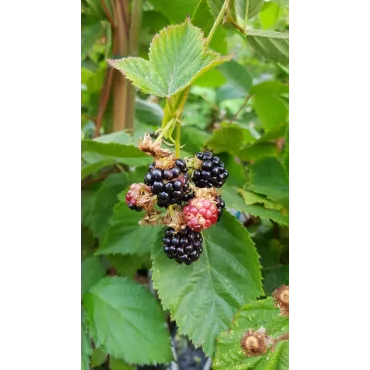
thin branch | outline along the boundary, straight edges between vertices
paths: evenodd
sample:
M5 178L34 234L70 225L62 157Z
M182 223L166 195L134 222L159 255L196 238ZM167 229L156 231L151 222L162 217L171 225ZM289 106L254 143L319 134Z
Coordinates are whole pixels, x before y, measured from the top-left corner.
M108 20L113 28L117 27L116 26L114 19L114 18L110 12L110 11L107 5L105 0L101 0L101 5L105 13Z
M113 77L113 68L112 68L108 66L106 73L104 82L100 97L98 111L96 119L95 136L96 137L100 136L100 132L102 124L103 117L108 103L112 85Z
M228 22L230 23L236 28L243 34L246 34L246 31L235 22L233 18L229 15L228 16Z
M240 113L245 107L252 96L253 95L247 95L246 99L245 100L242 105L237 112L231 119L229 122L230 125L236 118L237 118Z
M215 21L205 42L203 49L206 50L208 47L210 43L219 24L223 18L226 11L227 11L229 5L229 1L231 0L225 0L223 5Z
M129 37L129 13L129 0L119 0L122 10L122 18L127 41L128 43Z

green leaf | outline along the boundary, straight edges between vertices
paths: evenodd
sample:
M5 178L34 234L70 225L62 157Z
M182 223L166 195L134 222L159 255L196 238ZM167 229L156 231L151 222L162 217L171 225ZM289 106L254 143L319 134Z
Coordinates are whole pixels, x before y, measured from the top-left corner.
M109 226L105 234L103 241L96 254L134 254L143 255L149 252L157 240L158 233L162 228L159 226L139 226L139 222L144 216L143 212L135 212L129 209L125 203L117 203L113 210L113 215L109 222Z
M231 84L228 83L224 85L217 89L216 94L216 98L217 102L220 102L226 100L238 99L242 99L245 98L245 94L246 95L244 91L240 89L237 89Z
M126 362L110 357L109 364L109 369L112 370L136 370L136 367L133 366L126 363Z
M85 331L83 324L81 327L81 370L89 370L90 368L90 356L92 353L92 349L89 337Z
M238 156L241 160L248 161L253 161L267 157L274 156L277 154L277 147L275 143L265 142L256 142L244 148L239 151Z
M280 311L275 307L271 298L265 300L261 300L244 306L240 310L235 317L229 331L222 333L218 339L216 356L213 364L214 370L237 369L244 370L248 369L259 370L288 370L288 350L289 346L287 341L283 341L279 342L274 351L269 350L265 356L247 357L243 354L240 345L240 341L244 333L249 329L258 330L262 325L267 331L268 335L277 338L288 332L289 320L286 316L280 316Z
M284 137L286 131L287 125L286 123L279 125L270 130L257 140L256 143L265 143L270 141L273 140Z
M283 33L274 31L258 30L247 30L247 40L254 50L261 54L265 58L285 65L289 64L289 36L287 33Z
M261 10L264 4L264 0L235 0L231 2L229 7L231 16L238 25L244 29L248 19L250 19L257 15ZM217 17L223 5L224 0L206 0L214 17Z
M249 135L249 140L252 141L254 140L248 131L245 130L234 124L228 124L214 131L212 136L210 140L206 144L207 148L212 149L215 153L226 152L233 154L237 154L245 141L245 133L247 132Z
M160 126L163 118L163 109L157 104L153 103L137 98L136 97L135 112L135 117L140 121L146 124L156 126Z
M265 194L270 199L285 206L288 206L289 188L289 181L285 171L280 161L274 157L267 157L256 162L251 166L250 175L250 188L258 193Z
M276 2L270 1L272 2L265 3L263 8L259 15L259 16L262 26L263 29L267 29L273 27L281 15L282 11L282 9L278 3Z
M91 356L91 367L96 367L104 363L106 359L106 355L104 351L103 351L99 348L95 348Z
M99 38L103 36L104 32L104 28L101 22L98 22L94 24L90 24L82 27L81 32L81 59L84 60L88 55L94 44L98 39Z
M136 255L138 254L132 255L121 255L117 254L115 255L108 255L107 257L109 261L117 271L119 275L124 276L133 277L137 271L142 268L150 268L151 262L149 254L146 254L142 256Z
M212 28L213 22L210 12L205 0L175 0L171 1L165 0L151 0L151 4L159 11L163 14L170 20L172 24L181 23L189 15L191 16L191 20L194 25L202 29L205 35L208 35L211 28ZM221 53L226 53L227 49L226 32L220 26L216 31L210 43L210 48ZM143 25L145 21L143 18Z
M82 180L88 176L98 171L107 166L109 166L115 163L115 159L105 158L93 163L85 163L82 165L81 172L81 180Z
M203 51L204 44L203 33L200 29L191 24L189 18L185 22L180 25L172 25L162 30L152 41L149 52L149 61L139 58L130 57L117 60L109 60L109 63L115 68L119 70L136 86L141 89L144 93L156 95L160 97L169 97L181 91L191 84L195 79L208 70L231 59L231 55L227 56L223 56L212 51Z
M234 88L239 90L241 94L248 95L249 91L252 86L252 78L246 69L242 65L232 59L231 61L224 64L218 67L221 72L226 78L229 84L231 84Z
M198 6L199 0L176 0L172 1L164 0L151 0L150 2L156 10L162 13L173 23L180 23L185 19L187 15L192 15L195 10Z
M116 277L106 277L97 284L85 295L84 306L86 310L89 329L96 344L112 356L130 363L149 364L167 362L172 360L172 356L169 335L160 305L145 287L135 283L128 278Z
M82 262L81 269L81 297L106 274L106 270L100 258L98 257L89 257Z
M222 85L226 82L226 80L224 76L221 72L216 69L212 69L203 74L194 81L193 84L194 86L209 87L218 87Z
M211 135L206 132L207 131L197 129L197 128L186 126L185 125L182 131L182 136L181 140L182 144L185 144L185 149L190 152L195 153L199 151L200 151L204 144L206 142L210 139Z
M205 35L208 35L214 23L214 20L210 12L210 10L205 0L198 0L198 3L193 13L188 13L192 15L192 22L195 26L200 27L203 31ZM213 50L223 54L227 53L228 48L227 35L226 30L221 27L217 27L209 46ZM169 0L164 0L167 5ZM173 2L175 3L179 1L177 0Z
M119 132L115 132L104 135L102 135L94 139L94 141L98 142L107 143L115 143L119 144L128 145L133 144L133 138L131 135L124 131L117 131Z
M222 330L226 330L232 319L234 313L243 303L251 301L262 294L260 266L258 259L258 255L246 229L231 215L225 210L219 223L204 232L203 252L198 261L190 266L176 264L164 254L160 241L158 241L152 253L153 263L153 283L159 294L163 307L170 310L172 319L177 321L181 333L188 335L196 346L202 345L203 349L207 355L213 355L215 347L215 338Z
M263 6L264 2L264 0L234 0L234 9L235 19L238 24L244 28L245 28L248 19L250 19L257 15L261 10ZM246 15L247 13L247 17L246 19Z
M125 163L131 166L139 166L149 164L151 160L145 153L141 151L133 145L124 145L116 143L108 143L100 142L89 140L82 140L82 150L83 154L88 153L92 153L102 155L94 158L99 158L99 160L111 158L118 162Z
M237 162L233 156L229 154L224 153L220 153L222 154L219 154L220 159L224 162L225 166L230 174L232 174L227 180L227 184L230 186L236 186L243 187L245 184L247 180L246 176L246 172L241 163Z
M288 285L289 283L289 266L287 265L277 265L279 266L274 266L267 269L267 268L263 270L264 275L263 284L266 295L272 293L276 288L282 285Z
M247 205L257 204L260 203L264 204L265 207L269 209L275 209L279 210L282 209L282 206L275 203L271 201L266 198L252 192L241 189L239 192L242 196L244 201Z
M224 185L222 193L222 197L226 204L226 208L232 209L252 215L264 219L271 220L280 224L284 225L288 225L289 221L288 216L284 214L277 210L272 209L268 209L263 206L257 205L246 205L240 193L241 189L236 188L231 186Z
M127 173L120 173L116 174L113 174L107 177L103 182L101 186L95 195L95 200L91 210L92 214L91 230L92 230L95 236L101 239L103 236L108 226L108 222L110 218L113 213L113 209L114 205L118 203L118 194L122 192L129 184L129 177Z
M284 84L279 81L273 80L268 80L270 81L265 81L253 86L249 92L253 95L261 94L274 95L281 95L288 94L289 92L289 86Z
M288 117L288 107L286 103L279 97L272 95L266 95L258 94L260 95L255 95L253 99L254 103L254 107L260 120L266 129L270 129L277 125L281 124L286 122Z
M95 200L96 189L95 188L91 190L82 190L81 195L81 224L86 227L91 229L92 221L92 215L91 211ZM100 187L100 184L92 184L95 185L99 185Z
M284 167L288 174L289 172L289 128L288 126L286 130L285 141L285 146L283 154L283 159L282 157Z

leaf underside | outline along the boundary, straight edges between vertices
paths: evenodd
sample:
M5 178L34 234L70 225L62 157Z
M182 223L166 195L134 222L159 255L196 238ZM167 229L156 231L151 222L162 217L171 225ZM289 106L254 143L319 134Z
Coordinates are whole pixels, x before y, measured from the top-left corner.
M267 59L270 59L281 64L285 65L289 65L289 35L285 33L275 32L276 31L254 30L248 30L247 33L247 39L252 47L263 56Z

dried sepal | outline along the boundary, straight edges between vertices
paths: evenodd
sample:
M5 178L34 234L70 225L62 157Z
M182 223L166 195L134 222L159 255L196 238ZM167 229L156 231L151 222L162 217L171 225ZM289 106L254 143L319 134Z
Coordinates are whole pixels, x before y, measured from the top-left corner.
M220 196L220 193L214 188L200 188L194 187L194 190L195 198L204 198L210 201L215 204L217 203L217 202L216 198Z
M155 208L154 207L156 203L156 199L155 195L152 194L150 187L142 183L139 183L140 187L140 194L137 200L136 199L136 204L140 207L144 209L148 212Z
M157 225L162 224L163 217L160 211L153 208L153 209L147 211L143 219L141 221L140 219L139 225L143 226L146 225L154 226Z
M173 156L172 152L170 150L161 148L161 140L153 142L153 141L149 133L145 133L143 140L142 139L139 143L139 149L144 152L157 159Z
M163 217L162 222L165 225L172 228L177 232L178 232L186 227L186 219L184 214L180 206L175 205L173 206L168 208L166 215Z
M163 170L173 168L175 165L175 158L173 154L170 155L166 157L157 158L155 162L155 168L158 168Z
M275 306L280 308L280 311L281 315L285 316L289 316L289 286L283 285L275 290L272 294L273 297L275 302Z
M203 161L199 159L196 157L192 157L190 158L186 158L186 163L188 168L191 169L200 169L202 166Z
M250 357L258 356L263 355L267 352L268 347L271 342L270 338L267 336L266 331L267 330L262 327L255 331L253 329L249 329L243 336L240 341L240 345L245 356Z

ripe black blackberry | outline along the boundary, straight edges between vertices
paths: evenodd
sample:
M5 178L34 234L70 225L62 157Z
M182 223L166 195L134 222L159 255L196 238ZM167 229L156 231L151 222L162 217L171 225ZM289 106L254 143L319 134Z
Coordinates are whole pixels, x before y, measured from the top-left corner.
M173 228L168 228L165 232L165 236L163 239L163 249L167 256L171 259L175 259L177 263L184 263L189 265L198 259L203 250L202 245L203 239L200 233L194 231L187 227L187 228L176 233Z
M219 222L222 215L223 211L225 207L225 203L223 199L222 200L221 196L218 196L216 199L216 204L218 211L218 217L217 222Z
M188 169L184 160L180 159L176 159L174 167L167 169L160 169L155 167L155 161L149 167L149 171L144 178L144 183L150 187L153 194L157 195L157 204L159 207L166 208L170 205L176 204L180 204L188 199L190 190L188 185L189 179L187 173Z
M200 188L207 188L215 187L220 188L225 182L229 175L227 170L225 168L224 164L219 157L215 156L210 151L198 152L196 155L197 158L202 161L201 168L193 171L192 179L195 185Z

